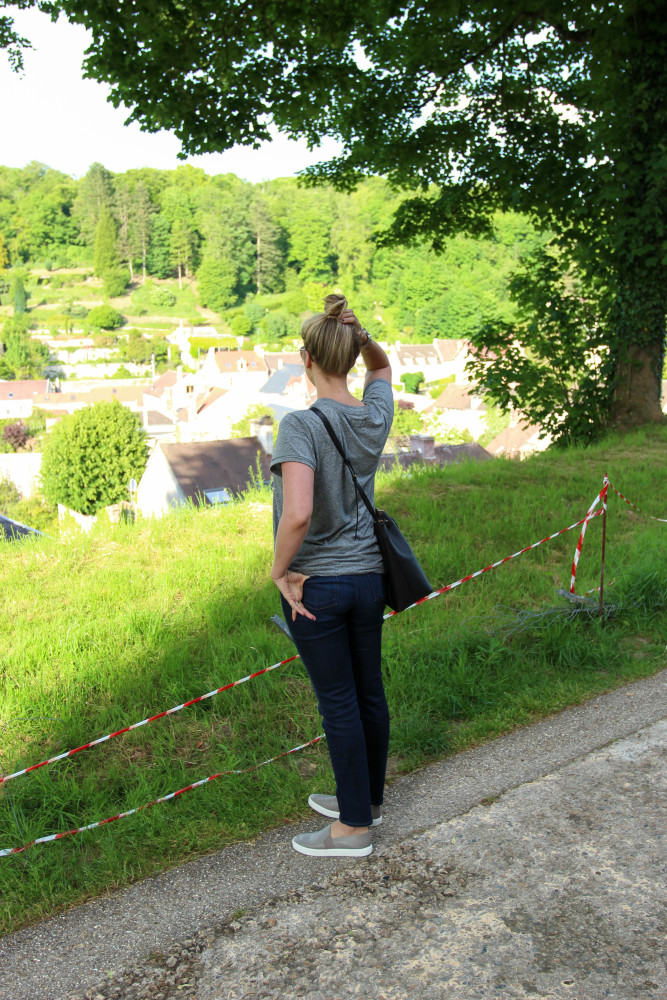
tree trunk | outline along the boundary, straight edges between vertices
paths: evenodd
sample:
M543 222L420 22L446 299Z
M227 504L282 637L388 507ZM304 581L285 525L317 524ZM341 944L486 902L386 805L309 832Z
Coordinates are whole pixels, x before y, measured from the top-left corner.
M182 269L181 264L179 259L178 266L178 274L179 290L182 290Z
M619 427L661 422L665 419L661 407L662 374L665 352L665 336L667 305L667 278L663 268L628 268L614 306L614 324L617 335L617 357L614 375L614 386L610 414L611 423Z
M661 379L664 354L664 337L659 341L647 344L640 343L629 346L617 362L615 373L615 385L610 413L611 423L618 427L627 427L650 423L659 423L667 420L661 409Z

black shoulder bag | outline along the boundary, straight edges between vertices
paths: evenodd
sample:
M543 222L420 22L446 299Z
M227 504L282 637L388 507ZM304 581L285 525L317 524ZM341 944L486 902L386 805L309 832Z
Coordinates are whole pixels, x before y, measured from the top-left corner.
M394 611L399 612L431 593L433 589L409 544L400 531L395 521L385 511L374 508L364 491L358 483L356 474L345 454L339 440L326 416L313 405L310 409L315 412L322 421L332 441L350 472L357 492L373 519L375 533L380 549L387 581L388 604Z

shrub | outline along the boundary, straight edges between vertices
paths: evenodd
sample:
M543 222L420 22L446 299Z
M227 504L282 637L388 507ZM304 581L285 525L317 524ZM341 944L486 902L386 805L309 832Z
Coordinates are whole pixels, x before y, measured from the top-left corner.
M96 514L102 507L117 502L127 495L127 485L132 478L140 479L147 461L146 437L137 416L118 402L102 402L82 409L64 417L50 432L44 446L42 468L43 493L48 502L54 504L61 503L84 514Z
M231 328L232 332L235 337L245 337L249 335L253 328L253 324L251 320L247 315L241 314L236 314L231 321Z
M27 426L20 420L15 423L9 424L4 426L2 431L3 439L11 447L14 452L18 451L26 446L30 435Z
M174 292L168 286L154 285L150 292L150 300L157 306L166 307L170 307L176 304L177 298Z
M6 475L0 474L0 513L8 516L8 510L11 505L21 500L21 493L11 479Z
M6 515L30 527L47 533L56 531L58 526L58 517L57 508L49 504L41 497L36 494L29 498L20 498L16 501L9 504Z
M406 392L416 394L419 392L419 385L423 382L425 377L422 371L415 373L407 373L400 376L400 382L403 383Z
M124 325L125 319L120 312L107 305L100 305L92 308L88 314L87 319L90 326L105 329L116 329Z

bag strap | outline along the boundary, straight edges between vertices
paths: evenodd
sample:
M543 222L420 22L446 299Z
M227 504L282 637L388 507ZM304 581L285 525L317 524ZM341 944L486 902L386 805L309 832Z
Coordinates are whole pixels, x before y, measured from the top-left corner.
M309 408L317 414L323 423L332 441L350 472L357 492L361 498L374 521L378 520L377 512L371 503L366 494L358 482L357 476L350 462L346 456L340 442L327 417L314 405Z

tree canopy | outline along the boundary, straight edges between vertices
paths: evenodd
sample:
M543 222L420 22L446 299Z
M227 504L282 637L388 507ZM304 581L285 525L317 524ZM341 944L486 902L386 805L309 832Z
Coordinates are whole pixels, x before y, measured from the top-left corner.
M349 190L363 175L378 173L415 194L400 203L389 236L403 242L424 237L438 247L455 233L489 234L494 210L512 208L526 213L551 234L562 275L574 269L597 304L595 345L584 344L577 362L580 371L591 349L608 357L600 393L606 420L662 420L659 399L667 304L667 153L664 139L667 114L667 22L660 0L602 0L594 4L573 0L473 0L379 0L367 5L340 0L214 2L167 0L159 5L123 2L112 7L100 0L55 0L38 6L89 27L94 37L86 59L86 73L111 85L111 100L131 107L131 116L146 130L174 129L186 154L227 149L236 143L255 145L270 135L270 125L315 144L327 134L340 138L342 155L308 171L309 179ZM307 240L297 247L301 266L306 252L316 280L327 259L311 257ZM17 59L18 43L4 22L4 39Z

